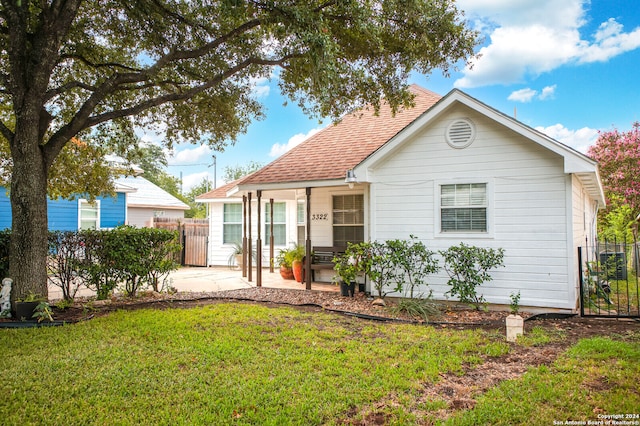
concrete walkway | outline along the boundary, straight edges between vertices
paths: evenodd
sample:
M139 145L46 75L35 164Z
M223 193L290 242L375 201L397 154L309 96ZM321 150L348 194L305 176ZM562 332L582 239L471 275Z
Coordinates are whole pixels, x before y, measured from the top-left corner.
M169 274L167 284L174 287L181 292L213 292L256 287L256 270L253 270L251 283L247 277L242 277L242 271L221 266L215 267L182 267ZM278 270L271 274L268 269L263 269L262 280L262 286L266 288L283 288L305 290L305 283L299 283L294 280L282 280ZM340 287L330 283L314 283L312 285L312 290L338 292ZM49 285L49 300L57 300L62 298L62 293L59 287ZM95 295L93 291L83 288L77 292L77 297L89 297Z

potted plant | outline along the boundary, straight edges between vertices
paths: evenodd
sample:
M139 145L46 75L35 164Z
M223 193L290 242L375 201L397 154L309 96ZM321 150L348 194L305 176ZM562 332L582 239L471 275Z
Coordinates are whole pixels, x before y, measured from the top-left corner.
M358 263L352 255L346 253L335 257L334 257L333 261L335 265L334 269L337 275L334 277L334 281L341 286L341 296L353 297L355 292L355 282L358 271Z
M292 258L291 249L281 249L275 260L276 264L280 266L280 273L283 279L294 279L292 267Z
M508 342L515 342L518 335L524 335L524 322L523 318L519 314L519 308L520 292L516 293L518 294L511 293L510 298L511 298L510 309L510 315L507 316L506 321L506 337Z
M291 265L295 280L300 283L305 279L304 275L303 260L305 256L305 249L303 246L296 244L291 250L290 248Z
M235 242L237 243L233 243L232 250L229 256L228 261L228 265L231 269L234 265L241 269L242 269L243 263L243 249L242 244Z
M23 321L29 321L33 319L35 313L37 308L41 303L46 302L45 298L39 295L30 292L27 296L21 299L15 301L15 315L16 319Z

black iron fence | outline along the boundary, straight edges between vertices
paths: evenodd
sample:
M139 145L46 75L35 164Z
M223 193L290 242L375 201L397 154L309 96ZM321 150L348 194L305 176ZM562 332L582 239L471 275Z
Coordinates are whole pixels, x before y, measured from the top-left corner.
M580 268L581 316L588 316L640 318L640 289L639 285L640 259L640 243L623 241L602 241L591 245L587 243L584 247L580 247L578 252Z

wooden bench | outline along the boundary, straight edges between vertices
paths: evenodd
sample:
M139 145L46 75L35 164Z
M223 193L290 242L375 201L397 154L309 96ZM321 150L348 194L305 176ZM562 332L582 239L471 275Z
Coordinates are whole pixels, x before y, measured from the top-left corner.
M335 265L333 261L334 257L344 254L345 250L345 247L329 246L317 246L312 248L311 271L311 275L312 281L315 281L315 270L333 270Z

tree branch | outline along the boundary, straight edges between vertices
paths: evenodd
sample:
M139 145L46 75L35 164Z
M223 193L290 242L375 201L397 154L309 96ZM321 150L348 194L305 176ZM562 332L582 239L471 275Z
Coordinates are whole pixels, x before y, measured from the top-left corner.
M14 132L9 129L1 120L0 122L0 133L8 140L9 144L11 144L13 140L14 136Z
M96 86L89 85L78 81L74 81L65 84L57 88L51 89L46 92L44 100L45 104L47 102L56 96L60 95L66 92L76 88L81 88L86 90L92 92L96 90Z
M128 71L135 72L141 72L142 70L138 68L131 67L126 65L114 62L98 63L94 63L89 60L82 55L74 54L63 54L59 56L61 60L69 59L73 59L78 60L91 67L96 69L105 67L114 68L121 68Z

